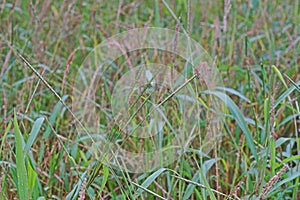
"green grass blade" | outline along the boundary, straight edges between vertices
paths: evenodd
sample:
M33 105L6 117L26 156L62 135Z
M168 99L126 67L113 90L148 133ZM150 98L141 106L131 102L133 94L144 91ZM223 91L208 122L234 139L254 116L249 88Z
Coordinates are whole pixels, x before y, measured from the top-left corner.
M267 198L273 195L271 194L274 192L284 184L285 184L294 180L295 179L300 177L300 171L297 171L297 172L290 176L289 176L281 181L275 184L273 188L271 189L269 193L266 197ZM295 183L295 185L293 184L294 187L298 186Z
M276 153L275 142L273 137L271 137L270 140L270 146L271 158L270 163L271 167L272 177L275 175L276 163Z
M275 72L279 78L282 83L283 83L286 88L288 88L288 87L281 73L278 68L274 65L272 65L272 68Z
M237 106L229 96L221 92L217 91L211 91L207 90L202 92L205 94L211 94L217 97L225 103L225 104L229 109L233 116L237 122L239 126L244 133L249 146L250 150L256 161L258 161L258 157L254 143L254 141L251 134L244 117L241 112Z
M2 160L2 155L1 157L2 153L2 149L7 135L11 127L12 123L10 121L5 131L3 136L1 138L2 142L1 140L0 153L0 157L1 155L0 160Z
M284 74L286 78L290 81L293 86L294 84L294 87L298 90L296 91L300 92L300 88L290 77L285 74Z
M274 105L273 109L274 109L286 98L297 88L294 86L298 86L299 88L300 84L300 81L299 81L294 84L296 85L293 85L290 87L279 97L278 98L275 102Z
M266 98L264 102L264 119L265 123L264 123L265 125L264 130L266 131L262 132L261 136L260 141L262 144L264 143L266 138L267 138L267 134L269 133L269 128L271 127L269 127L270 111L270 99L268 98Z
M227 195L223 193L213 189L208 186L210 185L205 185L204 183L204 185L190 180L179 176L173 175L172 176L180 180L184 181L188 183L190 183L202 188L206 189L211 192L215 192L214 193L224 196L227 199L233 199ZM202 171L199 171L199 173L202 173ZM211 198L212 200L212 197Z
M160 199L167 200L167 199L161 196L146 188L142 186L135 183L136 182L131 182L132 184L136 186L140 189L146 191L156 197Z
M203 169L199 171L203 182L206 188L207 193L208 192L210 199L214 200L218 200L217 199L214 194L213 191L210 186L207 180L206 179L206 174L202 173L207 169Z
M77 184L73 186L73 188L69 194L67 195L65 199L68 200L73 200L77 199L82 185L83 184L83 180L84 180L87 174L87 171L83 172L85 173L82 173L79 179Z
M281 163L282 164L287 163L293 161L295 161L296 164L300 159L300 155L296 155L294 156L288 157L282 160Z
M44 117L41 117L37 119L34 124L31 131L25 147L25 152L28 153L36 138L37 137L41 127L44 121Z
M187 187L183 196L183 200L187 200L191 198L190 197L194 191L194 190L196 186L195 184L189 184ZM200 178L200 172L198 171L193 177L191 181L195 182L199 182L198 181Z
M61 109L63 105L63 104L60 100L55 106L51 115L49 119L50 124L53 126L59 113L59 112ZM43 136L45 139L49 139L48 138L51 132L51 127L49 126L47 126L46 130ZM68 96L66 95L62 97L62 101L65 101L66 100Z
M277 139L275 143L275 147L277 148L283 144L284 143L291 140L291 138L286 138L282 137L278 139Z
M223 87L216 87L217 90L224 91L230 93L239 97L240 97L240 99L244 100L249 103L251 102L249 99L238 91L231 88Z
M33 168L30 162L28 162L28 185L29 183L30 194L33 194L33 190L34 191L37 178L37 174Z
M103 165L104 175L103 174L103 179L101 183L101 184L100 188L98 192L101 196L101 194L107 182L109 173L109 168L105 165Z
M151 175L142 183L141 187L144 188L148 188L155 179L160 175L167 170L166 168L162 168L158 170ZM141 195L144 190L140 188L139 188L134 195L134 198L136 198Z
M15 138L16 158L17 175L18 185L18 190L19 196L21 200L27 200L29 199L29 195L28 190L29 190L27 173L25 165L25 161L24 156L22 145L22 137L18 124L17 120L16 111L14 111L14 126Z

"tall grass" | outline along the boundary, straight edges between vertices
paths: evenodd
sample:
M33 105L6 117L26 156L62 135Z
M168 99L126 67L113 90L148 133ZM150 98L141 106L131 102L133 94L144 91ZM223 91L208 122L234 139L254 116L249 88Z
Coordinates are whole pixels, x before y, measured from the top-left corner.
M57 1L31 1L26 0L12 2L4 1L0 3L0 103L0 124L1 128L0 157L0 199L201 199L299 199L300 151L299 128L300 124L299 97L300 85L299 76L300 72L299 55L300 10L298 1L203 1L199 2L178 0L132 1L66 1L62 3ZM207 100L213 97L220 100L224 109L222 136L215 142L216 148L208 154L203 154L198 143L202 139L207 121L199 120L197 137L190 139L195 146L186 149L180 157L173 163L148 172L135 174L120 168L124 163L103 164L86 144L87 139L78 133L76 117L78 113L72 113L70 106L78 93L74 86L78 70L84 59L96 45L113 35L132 28L146 26L158 26L180 31L198 41L214 59L225 86L212 90L203 90L196 79L188 82L187 86L197 90L197 103L210 112L210 105ZM174 56L167 52L149 50L131 52L110 64L105 72L112 78L103 82L103 86L97 91L106 102L113 98L111 91L115 81L131 69L126 64L129 60L133 66L154 61L166 64L189 77L196 76L187 63L177 56L174 62ZM151 151L151 142L139 147L139 140L119 134L126 127L118 127L103 118L111 136L118 141L126 141L124 148L138 152L144 149ZM147 100L147 96L137 95L132 107L132 121L137 125L145 110L136 108L140 105L138 99ZM164 115L174 117L172 123L177 124L180 113L170 109ZM160 135L155 142L168 142L172 136ZM176 101L165 95L166 102L176 106ZM109 115L112 111L108 105L104 110Z

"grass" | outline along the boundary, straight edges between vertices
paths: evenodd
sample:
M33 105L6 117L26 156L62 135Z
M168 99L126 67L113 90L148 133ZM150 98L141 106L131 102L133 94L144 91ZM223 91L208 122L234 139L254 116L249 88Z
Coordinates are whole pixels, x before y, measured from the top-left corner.
M26 1L0 2L0 98L1 102L0 113L1 140L0 145L0 199L210 199L299 199L300 151L299 129L300 124L299 93L300 17L300 1L230 1L224 0L195 2L190 0L120 1L69 1L64 3L51 1ZM91 80L85 70L78 75L84 60L97 45L113 35L135 28L160 27L172 29L178 34L187 35L201 44L216 65L223 83L212 89L199 80L191 64L182 58L162 50L136 50L107 63L98 87L90 87ZM135 66L159 62L185 75L183 79L176 83L178 87L162 90L157 94L151 94L150 85L139 92L130 94L133 99L126 111L130 120L123 123L112 117L113 111L109 102L119 102L113 90L117 81ZM100 130L109 136L110 143L134 153L148 152L146 159L152 159L153 144L163 147L173 141L185 150L172 163L164 164L168 160L161 157L157 162L162 165L149 172L131 173L135 168L134 164L139 157L129 160L126 153L120 154L115 164L106 164L112 157L112 153L99 151L97 147L107 149L109 145L103 145L90 127L92 121L79 121L85 117L93 117L90 107L74 110L74 102L82 103L82 97L89 92L94 92L98 96L90 103L104 114L99 116ZM123 133L136 131L128 128L145 123L150 126L142 117L153 114L148 110L156 101L161 103L157 113L169 122L153 128L164 131L147 141ZM207 116L213 117L216 112L222 119L220 130L223 135L207 146L203 145L210 121ZM180 100L186 92L197 100L190 109L180 109ZM193 124L187 126L180 120L182 116L195 116L195 108L202 108L204 112L193 120ZM174 150L166 149L165 158L174 154ZM101 56L94 53L93 61L96 65ZM181 131L185 134L180 139L175 136ZM187 45L175 40L179 47ZM197 134L193 135L186 131L192 129ZM132 168L124 171L124 165ZM161 71L151 72L153 76ZM93 144L96 150L90 151ZM211 146L211 151L204 153ZM214 106L220 106L218 111Z

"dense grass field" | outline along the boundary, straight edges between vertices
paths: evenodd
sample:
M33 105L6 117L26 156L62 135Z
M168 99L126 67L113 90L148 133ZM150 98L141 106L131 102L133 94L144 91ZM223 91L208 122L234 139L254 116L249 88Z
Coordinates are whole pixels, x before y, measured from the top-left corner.
M238 0L152 0L132 0L59 1L19 0L14 2L2 0L0 4L0 146L0 199L195 199L300 199L300 104L300 0L250 0L246 1ZM92 74L102 74L95 87L85 73L98 63L101 56L94 48L118 34L137 28L146 27L168 28L173 34L170 40L171 49L186 48L189 44L182 42L180 36L191 38L205 49L205 62L197 66L187 61L181 56L165 50L137 49L114 59L100 72L94 70ZM134 67L143 64L152 67L151 63L157 63L168 67L172 70L184 76L177 88L160 88L159 93L146 88L153 83L155 73L162 74L162 70L147 71L144 78L151 82L141 93L133 93L128 97L129 105L123 105L122 89L131 78ZM156 103L161 107L155 114L161 133L144 139L122 132L135 132L127 127L138 127L142 124L149 128L152 124L146 120L148 115L154 116L147 108ZM209 151L205 151L205 136L216 112L219 117L216 135L210 135ZM109 143L127 150L114 163L109 158ZM182 95L189 91L194 100L192 106L183 107L178 100ZM152 153L156 144L169 147L164 150L168 153L164 158ZM130 121L126 123L111 116L121 108L126 112L120 116ZM144 159L152 161L158 157L155 167L143 165ZM215 70L219 77L206 76L205 71ZM95 98L88 102L84 97L94 91ZM125 42L129 47L138 38L130 37ZM139 161L136 156L144 152L150 153ZM106 141L105 146L96 142L100 137ZM113 54L113 49L107 49L106 54ZM172 146L173 139L179 142ZM180 154L174 147L180 147ZM82 69L86 63L89 68ZM164 30L155 34L164 34ZM179 134L182 140L177 140ZM196 112L201 108L203 112Z

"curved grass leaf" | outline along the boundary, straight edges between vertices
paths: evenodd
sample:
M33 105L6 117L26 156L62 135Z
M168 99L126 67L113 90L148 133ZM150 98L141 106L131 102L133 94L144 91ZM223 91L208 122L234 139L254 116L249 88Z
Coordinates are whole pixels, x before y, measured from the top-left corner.
M293 161L299 162L300 158L300 155L297 155L293 156L286 158L281 161L281 164L286 163Z
M205 161L202 168L202 173L203 171L204 176L206 176L206 174L211 167L215 164L217 160L220 160L218 159L210 159L212 160ZM187 188L184 194L183 199L186 200L190 199L190 197L194 191L194 190L196 186L195 184L190 183L187 187ZM193 177L192 180L194 182L198 182L198 181L201 177L200 171L197 171Z
M271 194L274 192L284 184L285 184L295 179L300 177L300 171L299 171L295 173L285 179L284 179L281 181L275 184L273 188L271 189L269 193L266 197L267 198L273 195ZM297 187L296 183L295 185L292 186Z
M221 87L216 87L217 90L218 88L218 90L227 92L237 96L241 98L240 99L244 100L249 103L251 102L248 98L236 90L232 89L233 88Z
M65 199L68 200L73 200L77 199L82 185L87 173L87 171L85 171L80 177L77 184L73 186L73 188L69 194L67 195Z
M162 168L158 170L151 175L142 183L141 187L144 188L148 188L153 182L156 178L164 172L168 170L169 169L163 168ZM135 200L138 196L140 196L144 190L140 188L139 188L134 195Z
M282 83L283 83L286 88L288 88L288 87L281 73L278 68L274 65L272 65L272 68L275 72L279 78Z
M149 193L156 197L160 199L167 200L167 199L163 197L148 189L142 186L135 183L136 182L131 182L132 184L138 187L140 187L138 188L148 192ZM135 197L134 199L136 199Z
M290 77L285 74L284 74L287 79L289 80L292 85L294 85L298 92L300 92L300 88Z
M34 124L31 131L25 147L25 152L29 153L29 151L37 136L42 125L44 121L44 117L41 117L37 119Z
M59 113L59 112L61 109L63 105L63 104L60 100L55 106L51 115L49 118L49 121L52 126L53 126ZM51 132L51 127L49 126L47 126L46 130L43 135L44 138L47 139L48 139L49 136ZM61 98L63 102L64 101L68 98L68 95L66 95Z
M286 98L295 90L296 90L296 87L294 86L298 86L299 88L300 84L300 81L299 81L294 84L296 85L293 85L286 90L280 97L278 97L274 104L273 110L274 109Z
M246 122L245 118L237 106L229 96L221 92L217 91L206 90L206 91L201 92L205 94L210 94L215 96L219 98L219 99L223 101L230 111L241 129L244 133L249 146L250 150L257 162L258 160L258 158L256 150L252 136Z
M187 187L183 196L183 200L187 200L191 198L190 197L194 191L194 190L196 186L195 184L189 184ZM193 177L192 180L194 182L198 182L198 181L200 178L200 173L198 170Z

